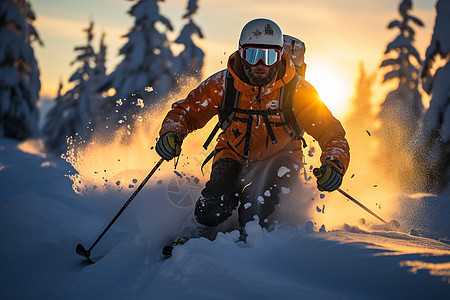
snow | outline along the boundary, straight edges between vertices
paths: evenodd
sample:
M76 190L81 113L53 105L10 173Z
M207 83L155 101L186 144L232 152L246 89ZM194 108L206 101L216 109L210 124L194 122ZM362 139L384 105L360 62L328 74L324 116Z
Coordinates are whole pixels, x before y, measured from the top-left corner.
M284 194L289 194L290 193L290 189L286 187L281 187L281 193Z
M257 200L260 204L264 204L264 197L260 196L258 196Z
M290 169L286 168L288 167L283 166L281 167L280 167L277 173L278 177L280 177L280 178L284 176L286 173L290 172Z
M367 227L346 226L339 230L327 231L319 224L308 223L289 226L280 222L270 233L255 222L247 223L248 243L238 242L239 232L220 233L213 242L204 238L190 240L186 244L175 248L171 259L164 260L161 256L161 247L175 235L178 223L188 215L189 207L176 206L167 200L166 189L171 180L157 176L149 182L94 249L92 256L106 255L92 266L75 253L75 246L80 242L88 248L134 190L127 186L140 181L111 181L112 189L98 189L79 194L74 192L70 178L75 172L71 165L59 158L50 158L36 150L31 154L29 144L18 145L14 140L0 139L0 233L2 240L0 256L1 299L276 299L445 299L450 291L450 246L437 240L409 235L404 232L374 231ZM442 210L440 221L448 225L448 219ZM178 176L170 171L173 180L178 180ZM129 170L133 178L138 178L133 170ZM450 197L441 196L444 201L450 202ZM422 197L415 197L412 201L422 201Z

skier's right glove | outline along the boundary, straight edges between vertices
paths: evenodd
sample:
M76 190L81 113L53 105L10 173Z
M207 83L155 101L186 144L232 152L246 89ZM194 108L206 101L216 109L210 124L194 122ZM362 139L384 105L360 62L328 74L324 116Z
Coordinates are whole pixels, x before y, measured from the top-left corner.
M317 178L317 186L320 191L326 191L330 192L335 190L339 188L341 186L343 178L343 174L342 173L339 169L332 165L327 163L324 163L320 168L320 177Z
M181 151L181 147L183 139L179 137L177 133L175 132L167 132L160 137L156 144L156 152L163 158L168 161L180 155Z

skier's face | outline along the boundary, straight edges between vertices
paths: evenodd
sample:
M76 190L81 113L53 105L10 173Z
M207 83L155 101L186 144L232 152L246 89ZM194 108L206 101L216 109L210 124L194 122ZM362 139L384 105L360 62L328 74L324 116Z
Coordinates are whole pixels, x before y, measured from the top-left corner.
M254 78L258 78L265 79L269 74L270 67L265 66L262 62L261 62L254 66L250 66L251 70L251 72L250 72Z
M277 68L276 65L271 67L266 66L261 62L254 66L246 65L244 68L249 79L251 84L257 86L263 86L269 84L272 79L275 73Z

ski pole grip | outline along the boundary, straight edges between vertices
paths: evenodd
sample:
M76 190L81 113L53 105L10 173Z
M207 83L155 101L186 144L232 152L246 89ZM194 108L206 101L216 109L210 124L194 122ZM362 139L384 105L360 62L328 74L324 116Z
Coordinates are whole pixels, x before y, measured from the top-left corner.
M322 176L322 174L320 169L318 168L314 168L313 171L314 176L317 178L323 177Z

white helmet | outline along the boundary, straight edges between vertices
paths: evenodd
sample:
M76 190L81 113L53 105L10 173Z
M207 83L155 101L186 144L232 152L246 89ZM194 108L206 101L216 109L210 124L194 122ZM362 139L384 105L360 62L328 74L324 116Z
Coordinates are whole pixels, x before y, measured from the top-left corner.
M281 30L279 26L274 22L268 19L260 18L259 19L255 19L249 22L243 27L239 41L239 49L241 50L244 45L263 45L279 47L281 50L283 47L283 35Z

